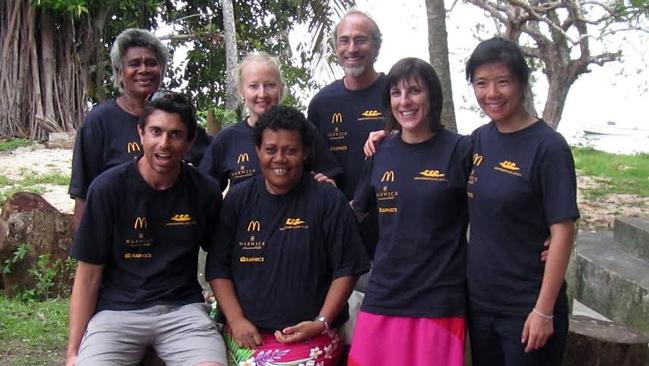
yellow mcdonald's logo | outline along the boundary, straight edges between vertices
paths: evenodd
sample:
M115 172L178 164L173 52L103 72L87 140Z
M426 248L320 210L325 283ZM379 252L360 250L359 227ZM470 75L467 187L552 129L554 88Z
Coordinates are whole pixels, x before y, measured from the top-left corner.
M420 172L421 175L426 177L435 178L441 178L445 176L445 174L443 173L441 173L437 170L425 170Z
M191 221L191 216L188 214L177 214L173 216L172 216L170 220L170 221L179 222L186 222Z
M390 170L387 171L386 170L382 176L381 181L382 182L387 182L385 181L394 182L395 176L394 171Z
M331 122L332 124L337 123L341 123L343 122L343 118L342 113L338 112L332 114Z
M247 231L255 231L259 232L261 228L260 221L256 220L251 220L248 225L247 227Z
M144 229L148 226L147 225L146 217L137 217L135 220L134 225L134 229Z
M137 151L141 151L141 149L138 143L136 142L129 142L127 145L127 152L129 153Z
M383 114L379 111L375 110L368 110L360 114L364 117L378 117L382 115Z
M519 166L518 168L515 162L505 161L502 162L498 164L504 169L512 171L516 171L520 170Z
M306 222L301 220L300 218L288 218L286 221L285 225L293 226L305 224Z
M478 166L482 163L483 159L483 156L476 153L474 153L473 156L473 162L474 166Z
M249 162L249 154L247 153L243 153L238 155L237 162L239 164L243 162Z

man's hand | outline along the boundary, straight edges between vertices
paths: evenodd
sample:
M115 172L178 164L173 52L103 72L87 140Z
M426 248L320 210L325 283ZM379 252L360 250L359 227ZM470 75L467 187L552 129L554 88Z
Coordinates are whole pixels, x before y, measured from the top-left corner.
M376 145L384 139L388 134L385 130L378 130L376 131L370 132L366 141L364 145L363 150L366 156L369 157L373 156L376 152Z

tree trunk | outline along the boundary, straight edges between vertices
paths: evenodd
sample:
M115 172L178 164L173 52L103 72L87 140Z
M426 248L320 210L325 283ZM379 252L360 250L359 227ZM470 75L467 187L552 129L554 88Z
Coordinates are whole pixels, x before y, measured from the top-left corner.
M442 86L443 98L443 108L441 118L442 124L449 130L457 131L453 100L452 85L450 75L446 24L445 20L446 16L446 10L444 6L444 0L426 0L428 28L429 58L431 63L438 75Z
M225 0L222 2L223 10L223 17L225 41L226 59L226 98L225 105L226 109L233 111L236 110L237 102L237 88L235 84L234 74L238 63L236 37L236 31L234 21L234 12L232 0Z

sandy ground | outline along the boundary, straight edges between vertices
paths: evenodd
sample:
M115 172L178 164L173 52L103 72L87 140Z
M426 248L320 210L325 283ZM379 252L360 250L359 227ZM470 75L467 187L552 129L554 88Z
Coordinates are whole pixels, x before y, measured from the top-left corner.
M597 178L578 176L578 200L582 218L579 224L579 229L589 231L607 230L612 228L615 217L623 215L634 216L644 215L649 217L649 198L643 198L632 195L622 194L612 194L593 200L586 200L584 196L584 190L595 188L605 182ZM35 145L30 147L20 148L14 151L0 153L0 174L15 182L28 174L41 175L53 172L58 172L69 175L71 165L72 151L65 149L47 149L42 145ZM45 191L43 195L46 200L63 212L72 213L74 203L67 194L67 187L54 185L43 185Z
M31 147L20 148L10 152L0 152L0 175L4 176L12 181L19 181L29 175L43 175L56 172L69 176L71 167L72 151L65 149L47 149L40 145L29 146ZM63 212L72 213L74 205L74 201L67 195L68 186L50 185L41 185L44 190L43 197L55 207Z

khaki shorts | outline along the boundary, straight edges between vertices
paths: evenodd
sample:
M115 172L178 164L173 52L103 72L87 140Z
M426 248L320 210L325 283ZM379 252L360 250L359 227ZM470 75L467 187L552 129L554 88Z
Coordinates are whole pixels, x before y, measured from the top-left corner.
M145 309L130 311L100 311L91 318L81 343L76 365L135 365L139 362L148 346L152 346L167 366L189 366L204 362L215 362L226 365L226 354L224 342L213 321L208 315L209 306L200 302L183 306L156 305Z

